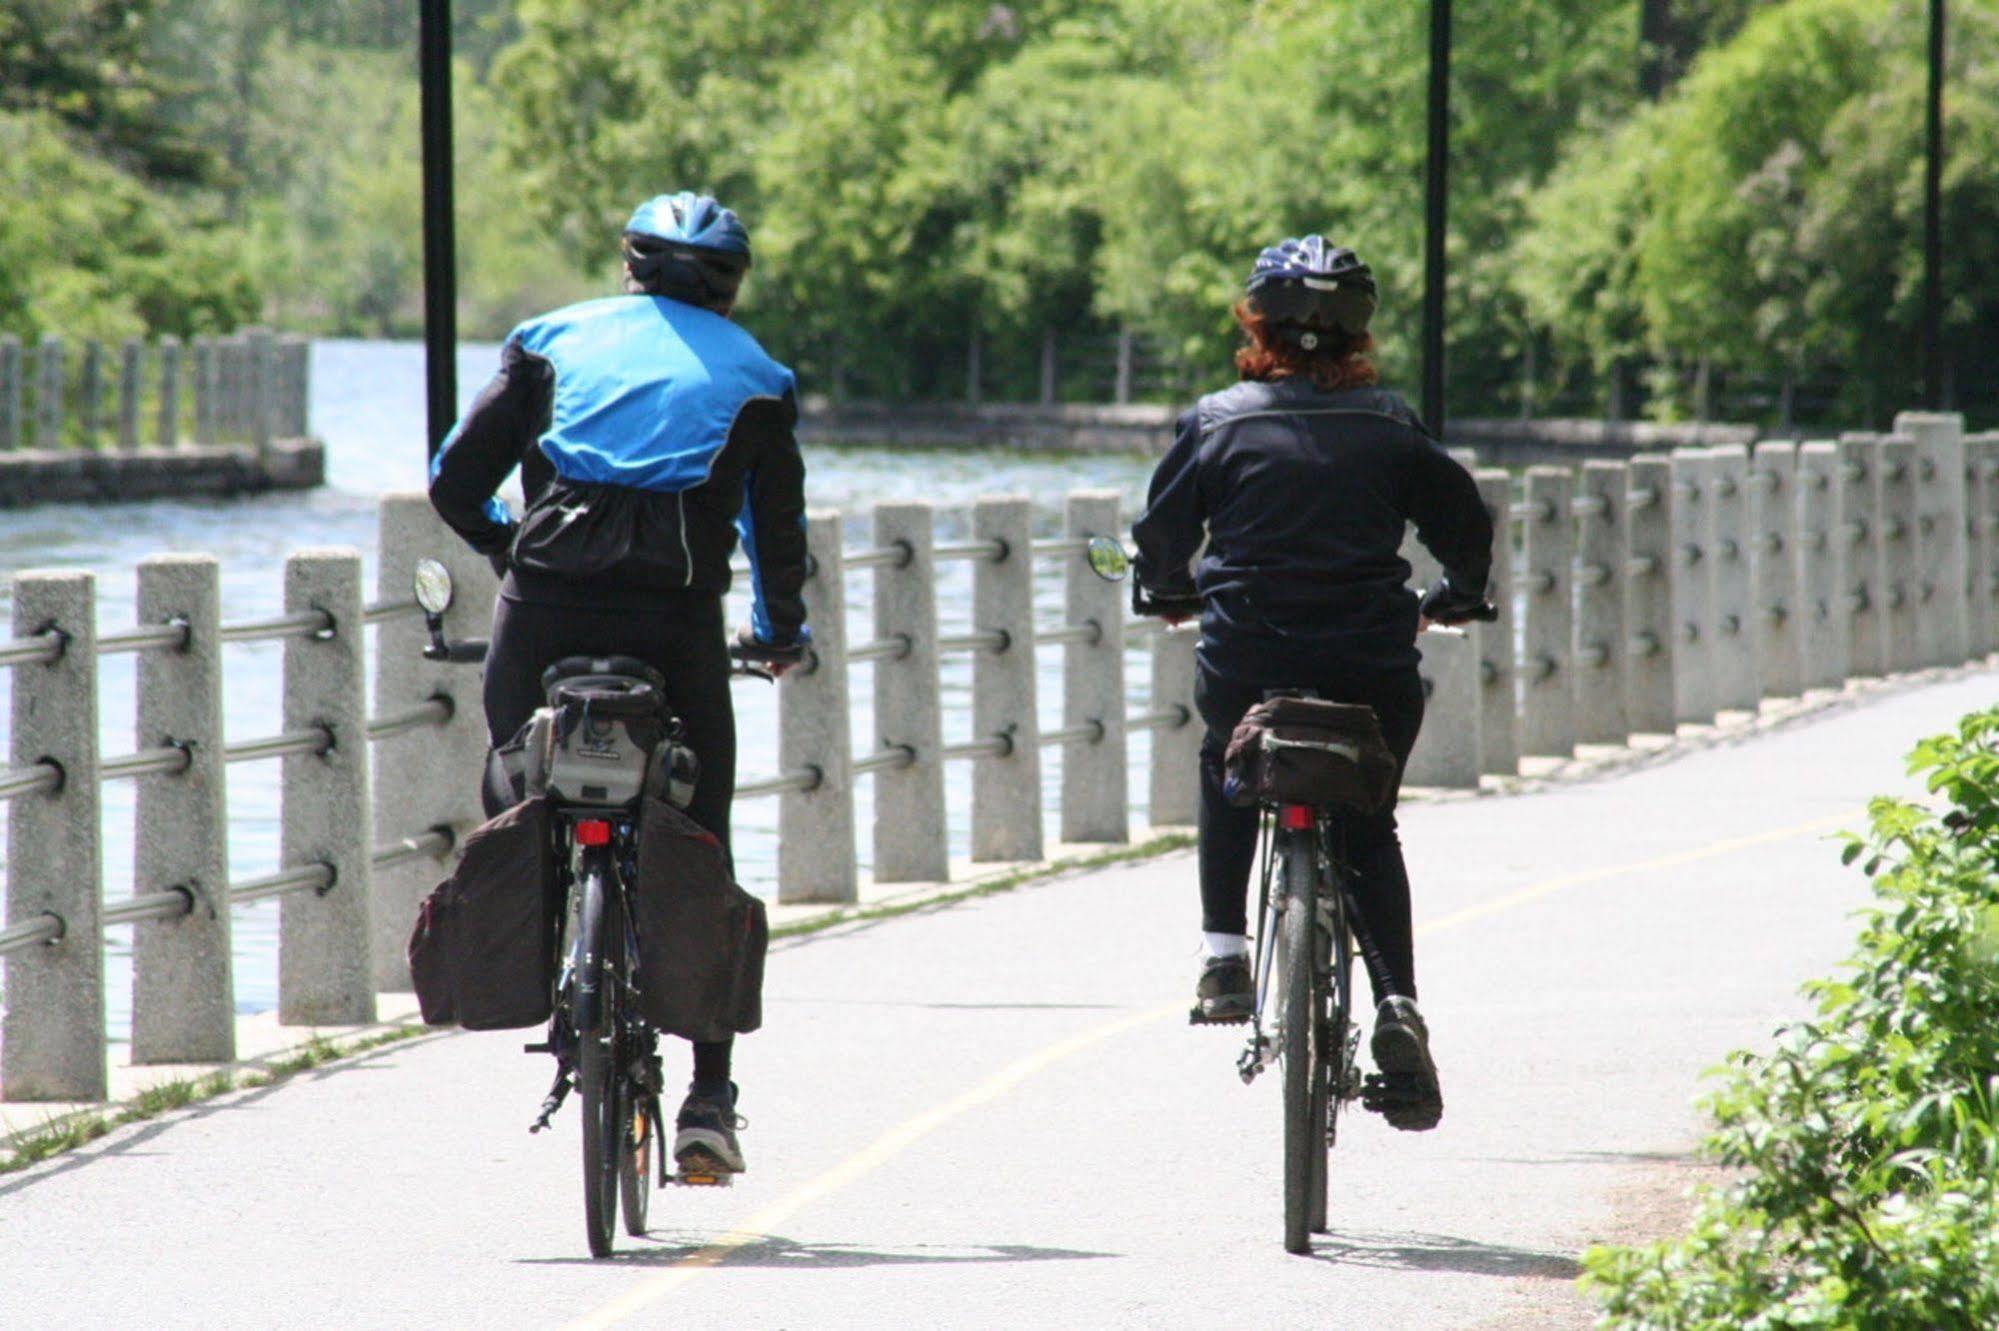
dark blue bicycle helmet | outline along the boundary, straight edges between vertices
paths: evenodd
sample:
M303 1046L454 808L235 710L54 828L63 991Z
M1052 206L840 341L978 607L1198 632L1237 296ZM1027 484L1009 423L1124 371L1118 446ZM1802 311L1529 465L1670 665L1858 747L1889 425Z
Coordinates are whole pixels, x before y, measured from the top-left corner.
M709 196L684 191L650 198L635 209L623 232L623 255L635 281L644 291L711 308L724 308L732 302L751 259L748 233L735 213Z
M1351 338L1365 333L1378 304L1376 286L1370 269L1349 249L1332 245L1315 234L1285 240L1260 252L1245 287L1250 306L1284 338L1308 350L1314 349L1324 335L1337 331Z

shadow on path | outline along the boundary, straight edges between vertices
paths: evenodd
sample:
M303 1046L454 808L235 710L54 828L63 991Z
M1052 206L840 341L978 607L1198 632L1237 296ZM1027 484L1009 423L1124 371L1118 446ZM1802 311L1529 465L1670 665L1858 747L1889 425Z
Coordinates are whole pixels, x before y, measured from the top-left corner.
M1361 1231L1323 1236L1314 1243L1313 1258L1327 1263L1416 1272L1443 1272L1516 1279L1573 1280L1581 1274L1581 1266L1572 1254L1486 1243L1447 1235Z
M726 1252L714 1265L738 1268L813 1271L908 1265L957 1265L1107 1259L1120 1254L1014 1244L918 1246L880 1250L845 1244L805 1244L774 1235ZM703 1252L713 1236L674 1235L656 1230L646 1241L658 1246L617 1251L606 1260L575 1257L518 1259L521 1265L674 1266Z

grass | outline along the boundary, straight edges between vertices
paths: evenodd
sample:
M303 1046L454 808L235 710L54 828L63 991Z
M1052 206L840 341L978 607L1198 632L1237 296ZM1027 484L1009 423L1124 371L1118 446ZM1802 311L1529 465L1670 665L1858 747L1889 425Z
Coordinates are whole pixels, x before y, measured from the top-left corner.
M1142 843L1028 867L958 889L903 902L894 902L835 911L820 917L773 927L770 932L773 939L803 936L850 924L875 922L1009 891L1027 884L1076 871L1103 868L1122 863L1152 858L1195 845L1196 837L1191 833L1176 833L1158 835Z
M224 1069L193 1078L177 1078L146 1088L132 1098L104 1111L89 1111L68 1115L15 1137L5 1158L0 1158L0 1175L20 1171L50 1158L81 1147L119 1127L147 1120L233 1091L268 1087L315 1067L426 1033L425 1026L406 1025L345 1041L333 1041L316 1035L296 1050L244 1071Z

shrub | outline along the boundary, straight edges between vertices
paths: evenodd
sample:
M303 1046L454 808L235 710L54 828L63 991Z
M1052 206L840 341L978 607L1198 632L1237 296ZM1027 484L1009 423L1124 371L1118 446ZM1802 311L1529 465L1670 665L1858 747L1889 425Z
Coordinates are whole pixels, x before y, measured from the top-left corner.
M1871 832L1848 840L1844 858L1870 874L1880 901L1868 911L1857 949L1840 976L1809 985L1816 1016L1781 1031L1770 1053L1733 1055L1707 1105L1715 1124L1704 1151L1735 1174L1733 1183L1703 1192L1688 1235L1652 1245L1595 1248L1584 1256L1584 1282L1602 1301L1605 1327L1667 1331L1824 1328L1876 1331L1999 1327L1999 888L1999 707L1966 716L1955 733L1924 740L1910 756L1910 772L1924 775L1937 808L1881 797L1870 805Z

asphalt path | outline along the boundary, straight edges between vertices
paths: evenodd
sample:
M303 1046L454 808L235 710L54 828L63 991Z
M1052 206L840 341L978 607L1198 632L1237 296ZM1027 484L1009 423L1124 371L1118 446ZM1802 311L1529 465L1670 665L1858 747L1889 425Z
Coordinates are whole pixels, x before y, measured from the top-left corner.
M574 1108L547 1134L526 1133L550 1065L520 1052L521 1034L436 1035L125 1130L0 1183L0 1327L740 1327L1586 1327L1591 1313L1573 1286L1578 1251L1595 1238L1640 1236L1677 1220L1701 1071L1803 1009L1795 988L1847 951L1865 883L1839 865L1833 830L1858 825L1868 795L1906 787L1901 758L1915 739L1994 699L1999 675L1990 672L1879 695L1747 741L1536 794L1411 806L1402 819L1417 899L1419 973L1448 1105L1438 1131L1404 1135L1356 1112L1332 1161L1331 1230L1305 1259L1282 1252L1278 1077L1244 1088L1232 1069L1241 1032L1187 1028L1183 1016L1198 963L1193 861L1183 854L779 946L770 960L765 1029L738 1048L750 1172L734 1188L656 1192L652 1234L595 1263L584 1249Z

